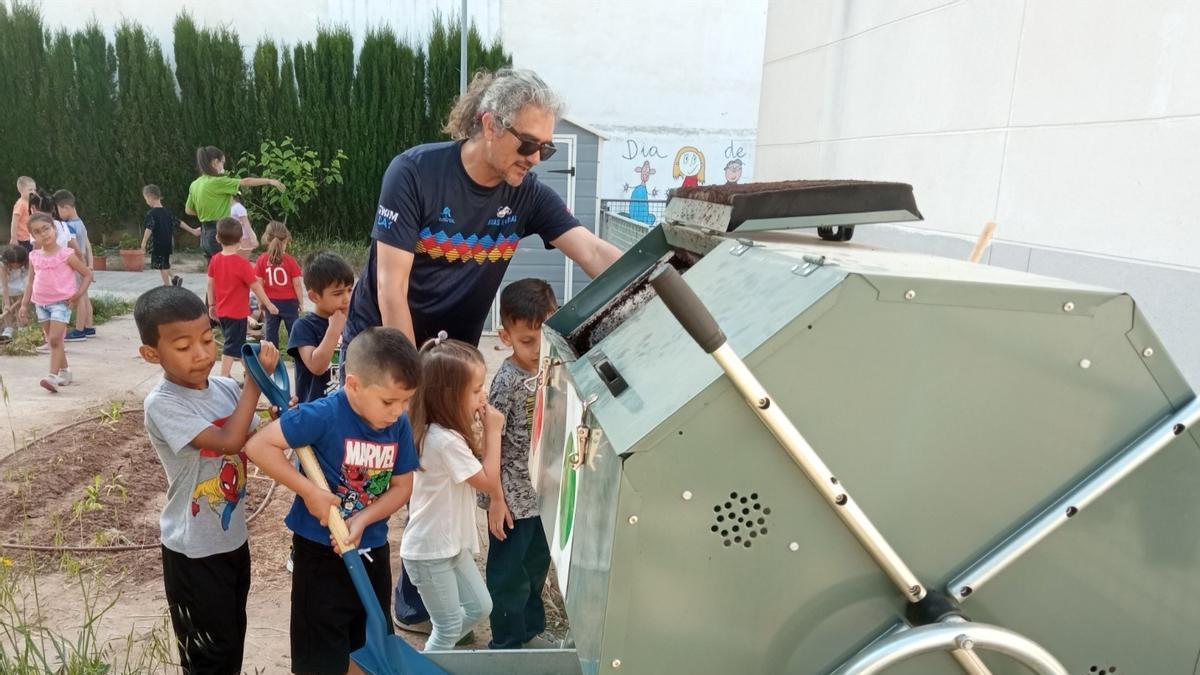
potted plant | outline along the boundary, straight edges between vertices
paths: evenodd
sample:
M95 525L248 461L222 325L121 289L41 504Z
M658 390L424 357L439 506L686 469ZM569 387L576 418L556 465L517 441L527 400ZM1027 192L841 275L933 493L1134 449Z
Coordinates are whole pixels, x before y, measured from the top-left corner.
M131 234L124 234L119 241L119 253L122 260L123 266L126 271L137 272L143 271L145 260L145 251L140 244L140 240L135 236Z
M93 270L98 271L103 271L107 270L107 259L106 255L108 251L106 246L102 244L93 246Z

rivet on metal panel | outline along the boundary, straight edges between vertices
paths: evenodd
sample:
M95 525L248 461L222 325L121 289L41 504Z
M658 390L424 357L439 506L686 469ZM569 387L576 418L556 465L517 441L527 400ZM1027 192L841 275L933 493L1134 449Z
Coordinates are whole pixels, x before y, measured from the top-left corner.
M638 521L638 517L635 515L631 515L628 519L628 523L631 525L636 525Z
M737 245L731 250L731 254L735 256L740 256L755 245L750 239L737 239Z
M1064 304L1062 308L1064 312L1072 312L1075 308L1075 304L1069 301Z
M1152 347L1147 347L1143 350L1142 354L1145 358L1149 358L1154 355L1154 351Z
M969 597L973 592L973 588L970 586L964 586L959 589L959 595L964 598Z
M966 634L962 634L955 638L955 642L958 648L964 650L972 650L974 646L973 640Z
M904 295L904 300L910 300L915 299L916 295L917 295L915 290L909 289L911 290L906 291Z
M693 493L689 490L685 490L682 494L682 498L686 501L690 501L693 497Z
M803 265L795 265L791 268L791 272L799 276L806 277L810 275L826 263L826 256L821 256L804 255L803 258L805 262Z
M770 407L770 399L766 397L758 399L756 403L757 407L761 409L766 409Z
M621 667L622 663L620 659L613 659L612 663L611 661L612 668L617 669Z
M1091 360L1084 358L1079 363L1079 367L1083 369L1087 369L1091 367Z
M798 551L800 547L798 543L799 542L791 542L788 547L790 551L794 552Z

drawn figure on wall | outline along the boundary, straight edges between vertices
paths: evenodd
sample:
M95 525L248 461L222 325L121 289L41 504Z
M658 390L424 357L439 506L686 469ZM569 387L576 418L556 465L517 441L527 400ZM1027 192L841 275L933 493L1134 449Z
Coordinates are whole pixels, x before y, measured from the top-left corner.
M677 179L682 178L682 187L696 186L705 182L705 161L703 153L697 148L693 146L685 146L680 148L675 157L672 173L673 178Z
M737 184L743 176L743 162L739 159L733 159L727 163L724 169L726 184Z
M648 201L651 195L647 185L650 178L656 171L647 160L633 170L640 176L640 183L633 188L630 196L629 213L630 218L650 225L654 224L656 218L650 213ZM630 186L626 184L624 189L629 190ZM654 189L653 194L657 195L658 190Z

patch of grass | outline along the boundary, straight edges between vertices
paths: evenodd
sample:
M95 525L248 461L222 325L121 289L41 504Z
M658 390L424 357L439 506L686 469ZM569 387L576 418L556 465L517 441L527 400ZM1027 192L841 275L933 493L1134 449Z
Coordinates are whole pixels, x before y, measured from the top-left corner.
M0 672L13 675L41 675L47 673L82 675L159 672L171 665L173 639L164 617L145 634L137 634L132 626L123 647L100 641L100 622L116 603L116 598L106 602L101 599L99 589L105 588L104 579L99 575L92 579L76 572L83 594L77 631L72 626L67 633L44 625L37 572L0 557Z
M0 355L9 356L31 356L36 355L35 348L43 342L41 327L36 321L36 315L31 305L29 311L30 320L28 325L18 328L13 337L12 341L0 346ZM112 319L132 312L134 303L132 301L118 298L105 294L91 296L95 325L101 325Z

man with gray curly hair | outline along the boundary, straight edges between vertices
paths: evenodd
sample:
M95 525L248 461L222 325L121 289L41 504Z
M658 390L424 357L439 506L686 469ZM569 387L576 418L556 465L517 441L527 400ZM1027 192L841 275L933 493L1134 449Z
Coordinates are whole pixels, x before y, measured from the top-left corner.
M530 70L503 69L494 73L479 72L453 107L443 130L455 140L414 146L393 159L384 176L366 267L355 289L343 336L344 345L367 327L383 325L399 328L418 346L444 329L450 337L477 345L487 315L519 239L537 233L547 247L558 248L594 278L620 256L620 252L580 224L553 190L537 180L530 170L557 151L552 141L555 124L563 109L561 98Z
M453 141L414 146L393 159L384 176L366 267L355 287L342 338L343 371L346 348L357 334L373 326L391 326L404 332L418 347L444 330L451 337L477 346L487 315L520 239L536 233L547 247L558 248L594 278L620 256L620 251L583 227L553 190L537 180L530 170L557 152L551 138L564 105L559 97L539 76L528 70L503 69L494 73L479 72L451 110L444 129ZM395 593L395 623L402 628L429 633L428 614L407 574L403 572Z

